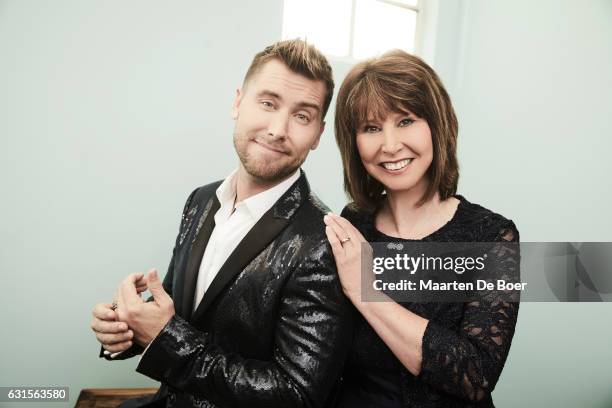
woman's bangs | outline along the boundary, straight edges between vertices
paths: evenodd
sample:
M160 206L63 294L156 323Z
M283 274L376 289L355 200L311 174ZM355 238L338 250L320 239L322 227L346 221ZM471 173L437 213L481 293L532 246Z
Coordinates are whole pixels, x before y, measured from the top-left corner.
M392 107L396 105L396 101L386 92L378 81L371 80L367 75L353 87L348 98L348 103L350 116L350 122L354 130L358 128L369 121L383 121L389 113L396 110Z

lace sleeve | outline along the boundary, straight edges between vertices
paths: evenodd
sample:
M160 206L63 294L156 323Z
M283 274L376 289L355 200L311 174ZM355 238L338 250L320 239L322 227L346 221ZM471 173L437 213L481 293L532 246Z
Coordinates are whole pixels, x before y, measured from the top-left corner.
M454 396L475 401L480 401L492 392L500 375L509 351L516 324L519 306L519 302L507 302L501 298L485 298L464 304L463 315L459 329L455 331L441 326L430 320L424 334L422 341L422 365L418 378L439 389ZM520 255L516 244L513 251L501 251L497 254L502 274L517 276L519 265ZM506 220L504 224L496 226L492 235L484 239L490 242L519 242L518 231L512 222Z

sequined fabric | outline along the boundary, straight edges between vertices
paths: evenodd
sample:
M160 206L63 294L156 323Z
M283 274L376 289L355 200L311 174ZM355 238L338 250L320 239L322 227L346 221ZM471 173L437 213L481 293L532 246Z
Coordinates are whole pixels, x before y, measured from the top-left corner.
M155 400L165 399L166 407L332 407L344 361L349 349L356 315L352 306L342 293L330 247L325 236L323 218L327 208L311 194L303 173L300 178L271 209L269 219L262 218L263 222L281 226L279 233L236 274L203 312L188 318L179 310L150 345L137 367L137 371L161 382L162 386ZM186 270L193 251L201 237L198 233L211 208L214 192L219 182L197 189L188 199L169 270L164 280L164 286L177 304L181 304Z
M362 317L358 320L355 337L345 369L340 407L494 407L491 394L501 373L509 352L518 314L519 304L484 298L477 302L465 303L401 303L404 307L429 320L423 339L421 372L416 378L403 366ZM453 219L437 231L422 240L432 242L498 242L507 241L518 242L519 234L513 222L478 205L471 203L461 196L456 197L461 201ZM375 229L372 215L345 208L342 214L360 230L370 242L403 241L384 235ZM496 254L500 258L499 263L509 276L516 276L513 270L519 267L519 253L501 252Z

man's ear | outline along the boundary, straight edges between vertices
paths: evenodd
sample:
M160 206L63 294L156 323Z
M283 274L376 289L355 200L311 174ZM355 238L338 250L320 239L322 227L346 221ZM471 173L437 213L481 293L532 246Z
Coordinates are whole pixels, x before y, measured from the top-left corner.
M233 120L236 120L238 117L238 112L242 96L241 88L237 88L236 90L236 94L235 99L232 106L231 115Z
M319 133L316 138L312 146L311 145L311 150L315 150L318 146L320 141L321 136L325 128L325 121L323 121L320 128Z

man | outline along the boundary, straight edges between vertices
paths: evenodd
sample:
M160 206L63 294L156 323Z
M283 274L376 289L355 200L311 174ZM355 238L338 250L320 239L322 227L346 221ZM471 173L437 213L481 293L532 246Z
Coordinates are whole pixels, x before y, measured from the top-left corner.
M256 55L236 96L232 111L235 122L234 144L240 160L239 168L223 181L197 188L187 199L170 266L162 285L154 271L147 276L133 273L119 286L116 303L95 305L92 327L103 347L106 359L129 357L144 351L136 371L162 382L162 386L149 406L186 407L330 407L350 342L354 318L352 308L342 293L322 219L327 210L312 194L301 166L310 151L316 148L324 128L324 117L334 92L330 64L315 48L299 40L277 42ZM146 303L137 295L148 287L154 300Z

